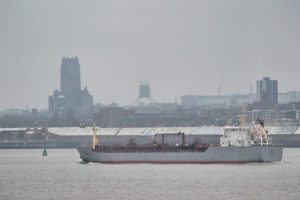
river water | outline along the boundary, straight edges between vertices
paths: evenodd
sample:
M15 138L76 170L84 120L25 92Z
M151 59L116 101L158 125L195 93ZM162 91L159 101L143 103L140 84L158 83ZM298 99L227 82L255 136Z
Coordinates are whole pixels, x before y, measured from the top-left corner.
M76 149L48 149L48 156L43 157L41 149L28 149L24 150L0 150L0 200L12 199L33 200L67 200L72 199L76 200L101 199L186 199L270 199L274 200L281 199L300 199L300 149L284 149L283 161L279 163L227 164L184 165L180 164L173 165L149 164L121 164L117 165L101 164L82 164Z

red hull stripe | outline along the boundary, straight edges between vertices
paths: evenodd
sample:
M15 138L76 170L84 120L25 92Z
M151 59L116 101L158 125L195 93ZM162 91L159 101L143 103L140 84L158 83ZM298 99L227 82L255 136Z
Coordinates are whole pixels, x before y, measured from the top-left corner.
M264 162L262 161L92 161L96 163L111 164L131 164L142 163L159 164L241 164L253 162Z

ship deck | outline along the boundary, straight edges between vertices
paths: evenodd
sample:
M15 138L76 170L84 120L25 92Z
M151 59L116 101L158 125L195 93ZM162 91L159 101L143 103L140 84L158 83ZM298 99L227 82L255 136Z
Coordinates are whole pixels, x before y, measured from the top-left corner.
M147 152L145 153L154 152L205 152L209 147L209 145L202 145L200 146L190 146L186 147L182 146L167 146L147 147L128 147L126 146L122 147L102 146L96 146L95 150L92 151L96 152L102 152L109 153L124 152L128 153L133 152L131 153L140 152Z

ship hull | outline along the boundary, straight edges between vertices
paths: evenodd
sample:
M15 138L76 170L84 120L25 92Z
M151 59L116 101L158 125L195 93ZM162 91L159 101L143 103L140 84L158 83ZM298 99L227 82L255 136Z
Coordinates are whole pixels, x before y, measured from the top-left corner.
M82 160L86 162L104 163L111 164L136 163L170 164L204 164L223 163L234 164L254 162L272 162L281 161L282 159L283 150L281 146L252 146L248 147L209 147L206 151L202 152L188 152L184 151L174 152L108 152L101 152L93 151L89 148L79 147L78 151Z

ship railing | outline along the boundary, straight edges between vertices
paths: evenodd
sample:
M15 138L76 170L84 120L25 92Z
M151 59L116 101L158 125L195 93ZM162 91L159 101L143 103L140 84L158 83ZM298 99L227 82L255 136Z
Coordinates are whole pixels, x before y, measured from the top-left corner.
M161 153L170 152L203 152L206 150L162 150L164 151L160 150L145 150L141 151L127 150L110 150L112 151L106 150L100 150L102 151L96 150L97 152L114 153L119 153L117 152L122 153L148 153L163 152Z
M264 143L262 144L253 144L250 146L268 146L273 147L271 146L276 147L278 147L276 146L280 147L283 145L281 144L273 144L267 143L269 144Z
M215 144L210 144L210 146L215 147L220 147L222 145L217 143Z
M206 151L209 146L203 146L203 147L196 148L198 147L191 148L185 147L184 148L178 147L171 147L166 148L160 147L161 148L143 147L135 147L137 148L131 147L117 147L119 148L113 147L99 147L95 149L95 151L100 152L133 152L131 153L136 152L201 152Z

